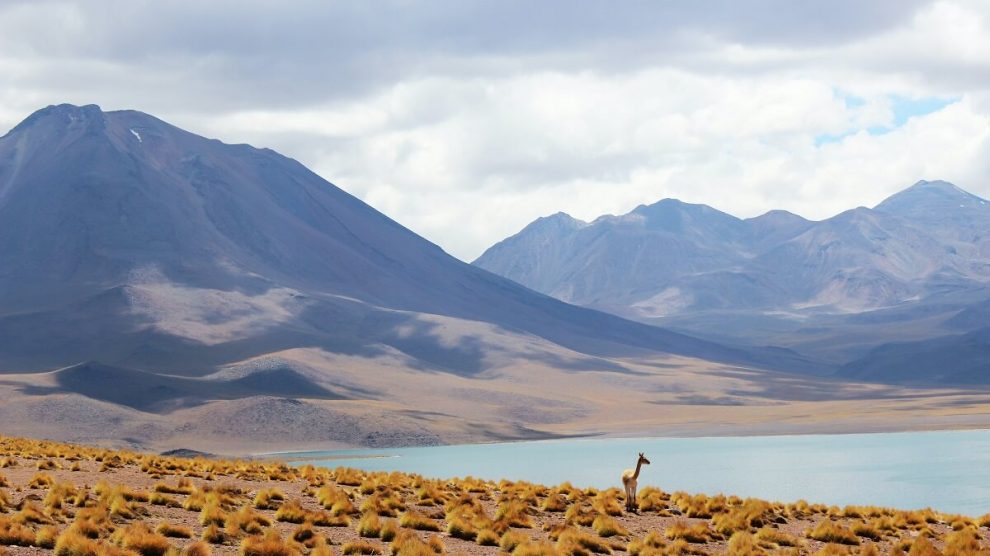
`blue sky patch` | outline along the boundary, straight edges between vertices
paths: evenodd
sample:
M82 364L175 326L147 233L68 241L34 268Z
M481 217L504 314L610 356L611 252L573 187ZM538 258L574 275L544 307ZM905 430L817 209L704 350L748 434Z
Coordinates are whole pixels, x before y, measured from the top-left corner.
M892 126L871 126L865 130L870 135L882 135L890 132L906 124L911 118L934 113L960 100L960 97L929 97L914 99L897 95L888 95L893 115ZM845 138L859 132L863 129L850 129L837 134L822 134L815 136L814 143L817 148L825 144L839 142ZM865 105L865 99L836 89L835 95L843 101L847 108L855 108Z

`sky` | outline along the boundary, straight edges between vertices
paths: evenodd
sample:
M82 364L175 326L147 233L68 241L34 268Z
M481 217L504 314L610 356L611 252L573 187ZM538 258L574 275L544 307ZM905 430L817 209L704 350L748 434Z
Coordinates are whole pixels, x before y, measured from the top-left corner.
M946 179L982 197L990 197L990 1L848 0L797 3L789 0L635 1L409 1L140 0L0 1L0 135L38 108L57 103L98 104L105 110L138 109L201 135L274 149L295 159L466 262L535 219L561 210L585 221L670 197L711 206L743 218L782 208L818 220L857 206L870 206L921 179Z

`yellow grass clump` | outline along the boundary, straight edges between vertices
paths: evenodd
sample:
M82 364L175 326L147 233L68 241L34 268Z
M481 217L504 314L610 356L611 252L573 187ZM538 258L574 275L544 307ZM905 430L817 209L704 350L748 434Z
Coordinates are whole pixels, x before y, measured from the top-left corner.
M848 545L860 545L859 538L851 530L828 519L823 519L812 529L807 532L808 537L822 542L843 544Z
M414 510L410 509L403 513L399 520L399 525L403 527L425 531L441 531L440 523Z
M707 543L712 537L712 533L707 523L701 522L697 522L693 524L683 521L677 521L668 527L665 532L668 539L676 540L681 539L691 543Z

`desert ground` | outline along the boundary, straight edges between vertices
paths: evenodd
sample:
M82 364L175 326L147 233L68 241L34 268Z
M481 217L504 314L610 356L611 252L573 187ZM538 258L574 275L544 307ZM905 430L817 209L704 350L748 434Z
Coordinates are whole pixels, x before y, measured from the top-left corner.
M533 338L531 345L515 343L517 337L504 337L506 356L489 355L483 372L467 376L415 368L400 354L371 358L334 354L317 349L292 349L222 369L203 378L182 379L196 384L245 375L267 368L287 368L319 387L354 393L346 399L257 395L233 399L175 399L171 406L146 406L138 400L164 397L161 388L141 382L149 375L103 378L97 373L85 373L85 390L76 389L56 372L0 375L0 419L5 433L122 448L156 451L185 448L226 455L279 451L462 443L578 436L695 436L867 432L990 427L990 389L917 388L862 383L736 367L678 356L598 360ZM488 332L487 341L497 349L501 340L496 332ZM451 343L463 337L452 333Z

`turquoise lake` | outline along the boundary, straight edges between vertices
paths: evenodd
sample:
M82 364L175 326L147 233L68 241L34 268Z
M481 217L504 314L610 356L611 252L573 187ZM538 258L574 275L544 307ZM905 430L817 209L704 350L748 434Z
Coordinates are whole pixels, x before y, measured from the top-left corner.
M653 485L668 491L682 490L694 493L722 493L784 501L805 500L837 505L869 504L908 509L929 507L946 512L980 515L990 511L990 430L898 433L742 437L583 439L409 448L290 453L279 456L301 458L297 465L308 463L329 467L346 466L368 470L403 471L434 478L473 476L488 479L524 480L552 485L567 481L577 486L618 487L621 471L635 464L637 452L643 451L653 464L643 468L639 486Z

